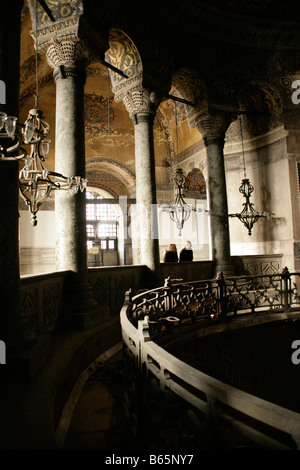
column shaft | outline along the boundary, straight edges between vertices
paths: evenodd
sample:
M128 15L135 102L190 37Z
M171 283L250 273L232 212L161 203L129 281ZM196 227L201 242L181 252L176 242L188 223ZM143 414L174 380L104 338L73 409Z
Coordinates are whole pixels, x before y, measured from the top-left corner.
M230 251L230 238L229 233L228 210L227 198L226 181L223 150L224 142L224 138L208 138L206 141L208 177L208 191L210 215L210 223L212 250L212 258L217 261L216 268L217 271L221 271L225 274L232 274Z
M56 251L57 269L71 271L69 278L65 284L63 308L68 326L79 329L85 329L99 323L99 306L94 297L88 281L85 191L81 192L58 190L56 194L55 204L56 218ZM53 72L56 83L56 140L55 167L56 171L68 177L75 176L85 177L85 151L84 128L84 77L80 69L75 66L61 66Z
M191 127L197 127L202 135L206 146L207 160L208 184L208 190L210 217L210 230L212 259L216 261L216 273L221 271L226 275L234 274L231 265L230 244L227 197L225 168L224 161L224 146L225 134L233 118L231 112L216 113L210 110L209 103L205 100L201 100L197 105L190 113L190 123Z
M66 176L78 176L85 177L85 154L84 131L84 82L82 77L77 77L75 73L66 76L56 75L56 137L55 160L55 170ZM56 191L55 208L56 212L57 262L57 269L74 271L85 279L87 275L86 221L85 208L85 192Z
M148 266L151 271L159 273L159 251L158 228L156 196L155 171L155 163L153 137L153 116L150 112L136 115L134 120L135 138L136 181L136 198L138 211L139 225L139 247L140 263Z
M155 114L161 100L160 96L157 92L149 90L143 86L143 77L141 72L129 79L123 80L114 86L115 100L118 102L123 101L128 112L134 123L135 143L136 192L136 203L137 209L132 218L133 234L132 240L133 244L134 263L145 264L150 271L153 283L160 282L160 265L159 254L158 223L156 199L155 162L153 135L153 123ZM135 255L135 243L137 246L138 256Z

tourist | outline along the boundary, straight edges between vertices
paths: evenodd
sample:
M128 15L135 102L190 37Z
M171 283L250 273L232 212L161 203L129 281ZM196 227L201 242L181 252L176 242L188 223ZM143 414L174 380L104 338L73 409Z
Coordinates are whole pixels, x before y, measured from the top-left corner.
M179 260L180 262L185 261L193 261L193 254L192 245L190 241L186 241L185 243L185 247L180 251Z
M163 261L166 262L178 262L178 259L177 248L175 244L170 244L168 250L165 251Z

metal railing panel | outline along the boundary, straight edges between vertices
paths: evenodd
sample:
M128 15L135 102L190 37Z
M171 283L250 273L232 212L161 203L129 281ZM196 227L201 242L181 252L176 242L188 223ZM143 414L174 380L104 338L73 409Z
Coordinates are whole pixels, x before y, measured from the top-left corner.
M191 319L196 310L199 317L211 317L213 311L218 316L231 314L242 319L245 312L256 315L261 314L279 313L278 318L282 318L282 312L290 313L300 310L300 299L296 289L300 279L300 273L290 273L285 269L281 274L262 276L245 276L227 279L223 278L197 282L181 283L173 283L168 279L163 287L140 293L131 299L129 293L121 312L121 325L125 344L137 358L138 367L141 372L144 368L158 380L162 390L169 389L203 413L208 420L212 409L219 418L229 421L250 439L270 447L282 448L290 447L271 434L273 430L288 436L292 442L292 446L300 448L300 414L277 405L240 390L218 380L185 363L168 352L151 339L152 329L164 320L173 325L177 319L180 324L181 319L173 316L188 312ZM258 422L271 429L264 431L255 428ZM230 415L230 410L239 413L240 419ZM254 422L250 425L246 418L251 418ZM204 315L202 311L209 307ZM226 407L226 413L221 407Z

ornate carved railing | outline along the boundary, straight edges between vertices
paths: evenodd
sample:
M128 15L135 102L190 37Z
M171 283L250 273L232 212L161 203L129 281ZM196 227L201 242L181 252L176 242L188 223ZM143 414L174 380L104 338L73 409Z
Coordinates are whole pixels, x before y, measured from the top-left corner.
M264 313L291 312L300 308L300 297L298 293L300 285L300 273L290 273L286 267L281 273L266 275L249 275L225 278L221 272L216 279L181 283L177 280L166 279L164 286L140 293L133 298L128 309L128 316L132 323L137 327L137 321L148 315L151 327L158 331L162 330L163 325L177 324L182 325L204 319L211 320L221 319L227 317Z
M142 292L132 298L129 291L121 313L121 323L123 340L127 350L134 356L138 372L148 379L154 378L158 381L161 390L171 390L198 411L202 415L201 427L211 426L211 416L215 427L220 422L236 429L250 442L265 448L278 449L300 449L300 414L284 408L237 389L203 373L173 356L154 341L163 331L167 332L172 328L202 320L222 322L223 318L231 314L231 318L266 314L279 314L278 319L300 311L300 300L297 290L300 273L289 273L286 268L282 273L268 276L247 276L225 279L222 275L218 279L187 283L178 283L167 279L164 286L150 291ZM139 395L143 396L146 390L142 390ZM144 379L137 380L139 384L143 383Z

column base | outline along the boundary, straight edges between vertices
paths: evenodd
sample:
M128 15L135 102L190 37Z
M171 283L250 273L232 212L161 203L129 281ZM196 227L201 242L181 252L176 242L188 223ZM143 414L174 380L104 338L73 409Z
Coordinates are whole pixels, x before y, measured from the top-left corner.
M65 312L63 319L63 327L65 328L77 330L86 330L94 327L100 324L101 322L99 318L99 305L97 309L93 311L87 312L76 312L78 313L70 312Z
M234 267L232 265L226 264L217 264L215 268L215 276L217 277L219 273L222 273L224 277L230 277L235 275Z
M145 266L143 270L143 274L140 283L140 289L150 290L156 288L164 284L164 279L160 269L156 271L154 271L147 266Z
M76 273L67 280L64 287L63 304L63 316L62 318L63 326L69 329L82 330L91 328L101 323L101 309L98 303L93 296L93 292L89 283L76 278Z

